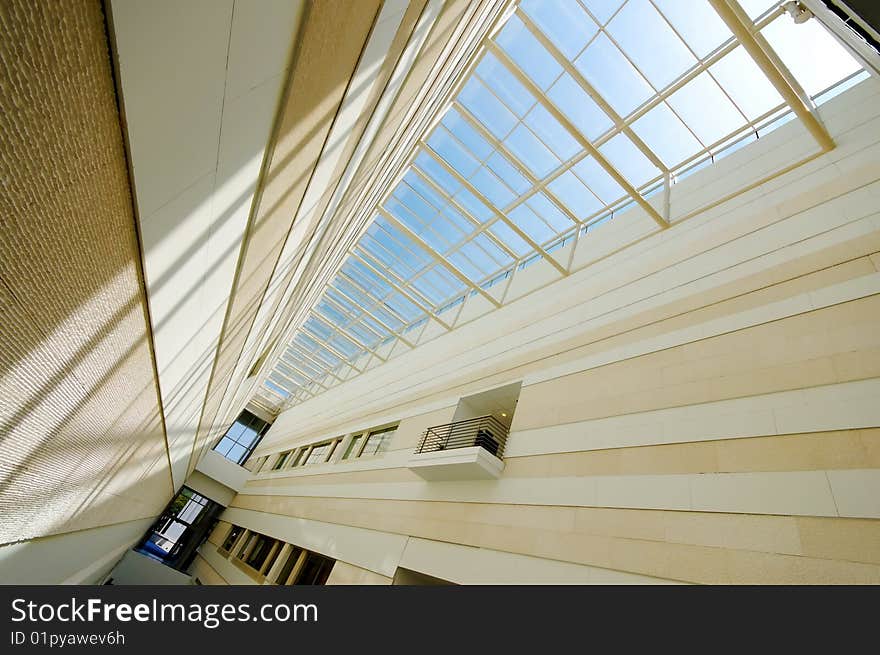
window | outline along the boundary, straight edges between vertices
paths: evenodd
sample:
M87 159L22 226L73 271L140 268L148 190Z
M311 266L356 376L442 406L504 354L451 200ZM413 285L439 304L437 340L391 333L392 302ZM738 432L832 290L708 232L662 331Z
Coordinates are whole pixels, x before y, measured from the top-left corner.
M282 453L281 453L276 462L272 468L272 470L279 470L283 467L291 453L291 451L287 451Z
M187 563L189 558L207 535L215 517L221 510L220 505L184 486L153 525L136 550L146 555L176 568Z
M392 439L397 430L397 426L369 432L361 456L372 455L378 454L386 451L389 447Z
M305 563L301 571L294 584L303 585L324 585L333 567L335 560L310 552L307 556Z
M228 533L226 538L221 546L221 550L229 552L236 541L242 532L243 529L241 527L233 525L230 529Z
M331 456L337 442L335 440L329 441L313 446L304 464L307 465L326 462Z
M293 546L284 565L278 575L275 582L280 585L292 584L291 577L294 571L294 568L304 551L300 547Z
M260 582L266 581L279 585L325 585L335 563L334 559L306 550L302 548L259 533L247 531L243 527L232 525L220 550L226 552L227 559L233 558L230 550L243 533L247 533L233 560L238 567Z
M215 446L213 450L239 465L247 459L262 437L268 430L270 424L251 413L251 412L244 410Z
M365 435L359 434L351 439L341 459L352 459L358 457L360 454L360 447L362 446Z

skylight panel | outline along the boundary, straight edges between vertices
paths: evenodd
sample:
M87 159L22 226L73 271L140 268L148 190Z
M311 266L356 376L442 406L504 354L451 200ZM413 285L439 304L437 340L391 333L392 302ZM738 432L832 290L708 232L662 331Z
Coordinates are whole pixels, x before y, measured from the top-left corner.
M858 63L817 20L813 19L801 24L795 24L787 14L779 17L763 29L762 33L770 45L809 95L814 96L851 74L857 72L861 67Z
M602 146L600 150L623 176L635 187L639 187L659 175L659 171L633 143L627 136L621 133L615 136Z
M579 219L586 219L605 205L570 171L566 171L547 186L557 198L558 197Z
M503 207L512 201L517 196L514 192L502 182L500 178L486 168L481 168L471 177L470 182L495 208L499 208Z
M560 50L570 60L580 53L597 31L598 27L581 7L576 0L524 0L519 4L522 9L542 31Z
M572 172L601 200L608 205L612 204L626 195L622 187L597 163L593 157L586 157L572 167Z
M332 336L333 332L332 328L326 323L317 319L313 315L304 322L304 329L319 340L326 340Z
M271 391L275 392L278 395L285 399L290 397L290 392L274 383L268 379L264 381L264 386Z
M533 251L533 248L524 240L511 228L506 224L499 220L492 224L489 230L494 236L516 253L519 258Z
M516 166L515 166L502 154L496 151L487 160L486 165L495 173L517 194L523 194L530 186L529 182Z
M490 144L456 109L451 108L440 123L451 132L478 160L483 161L492 153L493 148Z
M543 141L559 160L566 161L581 151L581 146L561 124L555 119L550 114L542 105L536 105L525 117L523 122Z
M543 178L559 166L561 162L545 144L528 128L520 123L505 141L505 145L532 174L539 178Z
M603 33L597 36L587 49L573 62L576 67L618 113L625 116L653 95L653 89L627 60L618 48Z
M462 188L455 194L455 198L458 202L472 217L476 218L479 222L484 223L488 221L494 216L494 212L469 191Z
M412 282L411 286L419 291L435 307L441 304L453 296L463 291L467 286L453 275L444 267L436 265L426 271Z
M569 74L565 72L548 91L547 96L556 106L578 129L585 136L592 141L609 130L613 125L612 121L605 113Z
M448 257L452 263L470 279L480 280L494 272L495 268L487 265L485 254L475 251L472 244L466 244L463 248Z
M322 300L316 306L316 311L324 317L331 325L342 326L352 319L326 301Z
M422 315L421 309L400 293L395 293L386 299L383 304L386 307L397 316L401 317L407 323L412 322ZM377 315L384 320L386 316L385 310L381 308L376 308Z
M629 0L607 26L608 31L630 59L657 89L662 89L695 64L696 60L679 37L675 34L667 23L648 0Z
M354 343L353 341L337 332L334 336L327 340L327 344L335 350L345 356L350 360L362 352L362 348Z
M439 126L437 130L428 138L427 142L431 147L438 154L451 166L463 176L467 178L474 174L480 166L480 162L457 141L443 126Z
M544 91L553 83L562 72L562 67L531 33L517 15L513 15L508 21L494 41L503 49L525 74L529 77Z
M521 204L514 209L510 214L510 219L524 232L532 239L539 243L546 241L555 235L555 231L535 214L527 205Z
M717 84L707 73L702 73L679 90L670 96L668 102L702 142L708 145L717 142L745 124L746 119L730 101Z
M362 322L351 323L345 327L345 332L351 335L361 344L372 350L382 339L387 334L386 330L379 334L369 328Z
M624 0L582 0L583 5L587 8L592 15L599 23L603 25L607 23L621 6Z
M564 232L572 226L572 222L564 212L544 193L538 192L530 197L526 202L530 208L558 233Z
M783 103L783 99L742 46L738 47L710 68L710 72L748 119L754 120Z
M472 241L462 248L466 250L472 246L482 252L484 257L489 258L493 265L493 268L498 269L508 265L513 262L513 258L488 236L484 232L476 235Z
M497 138L502 139L517 123L517 117L503 102L490 92L486 86L477 79L472 78L464 86L457 99L461 104L485 126Z
M651 0L698 57L703 58L728 40L732 38L732 34L712 7L704 0L697 1L691 0Z
M431 248L440 252L444 252L449 247L450 243L439 235L433 228L438 222L431 220L431 216L424 219L408 209L406 205L394 198L391 198L385 202L384 208L391 214L421 238Z
M487 53L474 71L495 94L517 117L522 118L535 103L535 98L493 54Z
M378 261L404 279L414 276L424 269L431 261L431 257L393 226L380 216L375 218L373 223L358 244Z
M694 136L674 113L665 102L660 104L633 123L633 130L663 162L667 168L672 168L683 162L703 149L703 145Z
M738 0L739 4L748 16L753 20L757 19L768 11L769 9L774 8L779 5L778 0Z
M416 157L414 163L417 168L428 178L432 181L450 197L454 197L457 191L463 187L454 176L450 173L431 155L422 150Z

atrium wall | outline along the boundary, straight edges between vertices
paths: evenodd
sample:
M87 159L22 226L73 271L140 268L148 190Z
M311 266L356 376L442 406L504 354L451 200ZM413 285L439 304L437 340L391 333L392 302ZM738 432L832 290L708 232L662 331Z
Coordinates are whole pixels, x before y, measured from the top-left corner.
M378 456L255 474L233 501L195 564L203 583L252 582L217 549L233 523L337 559L330 583L390 582L398 566L457 583L509 582L880 583L880 190L880 82L870 78L824 104L818 112L838 146L825 155L796 120L674 185L671 196L671 227L661 232L641 209L635 208L581 237L571 258L577 271L562 279L542 261L518 272L504 293L510 301L492 312L483 298L472 295L461 310L474 319L449 333L423 338L419 346L282 413L262 442L254 457L400 420L390 451ZM521 380L523 384L499 480L425 482L405 466L426 427L451 421L459 397Z
M0 578L4 584L81 583L99 582L121 556L141 536L173 492L149 336L131 194L102 6L99 2L20 2L4 2L0 12L0 66L3 70L0 88L0 180L0 474Z

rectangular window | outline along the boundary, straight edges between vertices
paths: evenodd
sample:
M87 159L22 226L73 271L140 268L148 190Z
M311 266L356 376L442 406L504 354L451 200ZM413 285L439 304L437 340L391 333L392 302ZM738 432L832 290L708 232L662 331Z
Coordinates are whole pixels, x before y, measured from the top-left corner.
M360 454L360 449L365 435L361 434L352 438L347 447L342 457L343 460L357 458Z
M242 532L242 527L233 525L230 529L221 547L221 549L228 552L232 547L239 536Z
M313 446L305 462L306 465L321 463L326 462L329 457L332 453L332 449L331 446L335 445L335 441L329 441Z
M273 466L271 470L279 470L283 467L291 453L291 451L287 451L282 453L281 453L276 462Z
M387 428L381 430L371 431L368 436L362 452L360 456L375 455L387 451L397 429L397 425L393 427Z
M325 584L335 563L335 560L310 552L307 556L306 561L294 584L301 585L321 585Z
M240 465L245 462L271 425L245 409L239 416L233 424L220 439L213 449L228 459Z
M303 465L305 460L305 456L308 450L308 447L304 447L299 449L291 460L290 466L291 468Z
M300 547L293 546L285 563L276 579L276 584L283 585L288 584L288 580L293 572L295 566L303 551Z

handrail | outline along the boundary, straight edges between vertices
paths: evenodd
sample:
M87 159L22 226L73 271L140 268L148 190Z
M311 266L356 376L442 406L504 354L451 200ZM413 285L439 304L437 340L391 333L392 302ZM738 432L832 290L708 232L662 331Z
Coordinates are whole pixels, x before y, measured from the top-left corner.
M434 426L427 428L415 452L421 453L477 446L481 447L497 457L502 458L508 432L508 428L492 415L488 415L442 425Z

